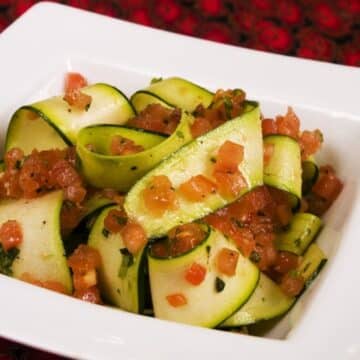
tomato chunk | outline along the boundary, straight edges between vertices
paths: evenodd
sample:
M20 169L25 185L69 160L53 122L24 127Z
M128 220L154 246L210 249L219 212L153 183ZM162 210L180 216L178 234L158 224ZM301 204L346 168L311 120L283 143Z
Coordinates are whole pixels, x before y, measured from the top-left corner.
M4 250L7 251L13 248L17 247L22 243L23 239L23 235L21 225L15 220L9 220L7 221L1 225L0 230L0 243L1 243Z
M179 190L180 194L190 201L197 202L204 200L209 194L215 193L217 188L216 184L202 175L198 175L193 177L189 180L185 182L180 185Z
M243 189L247 187L247 182L239 170L233 173L229 173L216 171L213 175L216 181L216 184L218 188L218 191L223 197L228 198L236 197Z
M224 144L222 144L218 151L216 162L214 168L214 172L228 172L235 173L238 169L239 164L242 162L244 154L244 149L242 145L232 142L227 140Z
M191 133L193 138L195 138L204 134L208 132L213 129L213 127L209 120L207 118L203 117L197 117L194 122L191 126Z
M163 215L167 210L171 210L176 209L177 205L175 191L168 177L164 175L154 176L148 187L144 189L142 194L145 206L153 215L159 217Z
M300 121L299 119L291 107L288 107L288 108L287 112L285 116L277 116L276 118L276 122L277 130L278 134L286 135L292 137L292 138L297 139L299 134L300 128Z
M70 72L66 74L64 87L65 93L80 89L88 85L88 83L84 76L79 73L75 72Z
M187 304L187 300L185 296L183 294L179 293L176 293L168 295L167 294L166 298L169 304L174 307L178 307L183 306Z
M135 142L129 139L119 136L113 136L111 140L110 149L111 156L112 155L129 155L141 152L144 150L143 146L135 144Z
M235 275L237 263L238 263L239 253L236 251L232 250L228 248L222 248L218 253L216 259L217 268L219 272L228 276L232 276Z
M323 136L320 130L310 131L305 130L307 131L303 131L301 135L299 140L299 144L301 149L301 154L303 162L305 160L310 156L316 153L320 148L323 141Z
M296 269L299 263L299 257L295 254L289 252L281 251L280 251L277 258L274 268L275 271L281 274L285 274L292 270Z
M189 269L186 270L185 277L186 281L190 283L191 284L196 286L200 284L204 281L206 274L206 268L202 265L195 262L194 262Z
M275 121L272 119L266 119L262 120L262 132L263 136L272 135L272 134L276 134L278 130Z
M299 275L295 274L290 271L290 272L284 275L281 280L280 284L281 290L282 288L283 292L289 296L296 296L301 292L303 288L305 283L303 278Z
M127 223L128 220L126 215L124 211L122 210L113 209L108 212L108 213L104 220L104 227L109 231L113 233L119 233L124 227Z
M138 224L134 222L130 221L122 228L121 232L122 238L126 247L130 253L134 255L136 254L144 247L147 242L147 237L145 232L143 228Z
M92 97L91 96L86 94L79 90L71 90L73 91L66 92L63 99L71 106L72 106L80 110L87 110L90 106L92 101Z
M74 273L86 274L90 270L96 269L100 266L101 262L101 258L99 252L95 249L83 244L81 244L72 254L68 259L68 263L70 267Z
M342 189L343 185L342 183L333 171L321 171L321 174L318 180L315 184L312 189L313 193L328 201L334 201L340 193Z

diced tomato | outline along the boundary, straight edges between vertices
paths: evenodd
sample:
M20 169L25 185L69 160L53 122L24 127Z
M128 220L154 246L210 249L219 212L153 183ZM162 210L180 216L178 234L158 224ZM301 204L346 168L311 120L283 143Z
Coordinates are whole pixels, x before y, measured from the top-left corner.
M280 134L289 136L295 139L297 139L299 134L300 128L300 121L298 117L296 115L291 107L288 107L288 110L285 116L277 116L276 119L277 132Z
M151 254L156 257L168 257L169 255L169 249L167 242L161 241L154 243L151 247Z
M100 193L103 196L109 199L114 200L114 202L121 206L123 205L125 199L124 195L121 194L117 191L113 189L107 188L104 189L100 191Z
M313 193L328 201L333 202L337 198L341 191L343 186L342 182L339 179L333 172L322 172L319 178L313 187L312 190Z
M68 200L74 203L81 203L85 198L87 192L85 188L79 184L75 184L77 185L71 185L65 188L64 191L64 199Z
M87 81L84 76L79 73L74 72L70 72L66 74L65 79L64 89L65 93L80 89L88 85Z
M278 254L276 261L273 268L277 272L281 274L285 274L292 270L296 269L299 264L299 257L295 254L289 252L281 251Z
M255 246L255 241L254 236L250 229L246 227L247 228L243 227L244 228L238 228L234 231L232 235L231 235L237 246L240 250L244 256L249 257Z
M128 219L126 214L123 210L111 209L107 215L104 220L104 227L109 231L113 233L119 233L124 227L127 223Z
M92 101L92 97L91 96L86 94L79 90L71 90L73 91L66 92L63 99L71 106L76 108L80 110L87 110L90 106Z
M131 140L117 135L112 137L110 147L110 151L111 155L123 155L121 156L134 154L140 152L144 150L143 146L135 144L135 142Z
M164 175L152 177L151 183L143 190L142 194L145 206L153 215L159 217L163 215L167 210L173 210L177 208L176 195L174 189L168 177Z
M8 220L1 225L0 230L0 243L1 243L4 250L7 251L13 248L17 247L22 243L23 239L23 235L21 226L18 221L14 220Z
M286 295L291 296L297 296L302 290L304 286L304 280L301 276L294 274L290 271L290 272L284 275L281 280L280 285L281 288Z
M129 120L128 123L129 126L162 133L169 135L173 133L180 121L181 117L181 109L170 109L163 106L159 104L150 104L135 117Z
M225 198L232 198L237 196L243 189L247 187L247 183L240 171L232 173L220 172L214 172L213 175L216 181L216 184L218 188L218 192Z
M285 226L288 225L293 215L292 214L291 208L287 205L289 204L281 204L276 207L276 211L277 219L278 219L281 226Z
M191 126L191 133L193 138L199 137L200 136L208 132L213 129L213 127L209 120L207 118L201 117L197 117L194 122Z
M74 273L85 275L90 271L99 267L101 263L101 258L99 252L95 249L87 245L81 244L72 254L68 259L68 264Z
M266 119L262 120L262 132L263 136L265 136L275 134L278 132L277 126L274 120L272 119Z
M191 284L196 286L200 284L204 281L206 274L206 268L202 265L195 262L190 266L185 273L185 280Z
M320 148L323 141L323 136L319 129L314 131L303 131L301 135L299 140L299 144L301 149L301 152L302 160L305 160L310 156L316 153Z
M264 162L264 166L268 165L272 156L273 156L274 149L274 145L269 143L265 143L267 144L264 144L263 153Z
M135 255L136 254L144 247L147 242L147 237L145 232L143 228L138 224L132 221L128 221L121 231L122 238L126 247L130 253Z
M237 265L239 256L239 252L232 250L228 248L222 248L218 253L216 257L216 262L217 268L219 272L228 276L232 276L235 275Z
M216 184L202 175L198 175L193 177L189 180L181 184L178 189L181 195L185 197L188 201L198 202L203 200L209 195L216 192L217 187Z
M244 149L242 145L226 140L224 144L222 144L218 151L215 165L214 166L214 172L234 173L238 171L238 165L242 162L244 155Z
M183 306L187 304L187 300L185 296L183 294L179 293L175 293L167 296L166 297L167 300L170 305L174 307L178 307Z
M100 295L99 289L95 286L93 286L93 287L85 289L77 290L74 292L73 296L79 299L90 303L97 304L102 304L102 301Z
M94 268L84 273L76 271L73 274L73 278L74 288L77 290L83 290L91 287L96 285L97 283L97 274Z
M84 213L82 208L69 201L64 201L61 210L61 231L62 235L67 235L78 225L81 220Z
M205 234L202 228L199 224L193 223L181 225L174 228L168 233L169 243L169 247L168 251L170 256L175 256L183 254L192 249L200 243L204 238Z

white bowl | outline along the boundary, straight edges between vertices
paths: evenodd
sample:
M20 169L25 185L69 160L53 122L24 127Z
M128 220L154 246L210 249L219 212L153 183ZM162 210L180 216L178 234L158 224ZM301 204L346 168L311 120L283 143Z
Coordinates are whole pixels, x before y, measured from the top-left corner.
M49 3L41 3L33 8L0 35L0 118L2 141L11 114L22 104L57 93L61 90L64 73L70 70L81 71L91 82L100 81L114 84L129 95L134 91L145 86L152 77L182 76L212 89L242 87L248 92L248 98L261 100L263 113L267 116L284 113L288 104L292 106L301 118L304 128L321 128L325 136L325 145L321 153L321 161L333 163L345 183L344 191L326 216L326 226L318 241L329 257L329 262L313 286L279 325L267 334L267 338L259 338L177 324L127 313L116 309L88 304L0 275L0 335L21 342L75 358L100 359L214 359L224 356L228 359L326 359L330 360L360 359L360 260L360 205L359 201L360 149L360 108L359 103L360 81L360 69L293 58L232 47L160 31Z

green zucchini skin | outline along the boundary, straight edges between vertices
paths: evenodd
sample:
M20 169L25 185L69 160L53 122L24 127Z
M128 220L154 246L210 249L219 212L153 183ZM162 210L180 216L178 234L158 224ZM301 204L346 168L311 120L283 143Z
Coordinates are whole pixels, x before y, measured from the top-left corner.
M131 117L136 114L130 102L122 92L114 87L106 84L98 83L82 89L82 92L92 97L92 101L88 110L80 110L69 106L62 96L57 96L23 107L16 111L11 120L9 126L5 144L5 152L11 148L19 147L28 155L35 147L39 150L45 150L57 148L62 149L71 144L75 144L77 139L77 135L80 129L87 126L100 123L123 124Z
M139 91L132 95L131 100L137 111L141 111L148 103L143 95L146 93L151 94L156 103L160 103L168 107L177 107L192 113L200 103L205 107L208 107L212 102L214 94L206 89L201 87L200 86L189 81L178 77L171 77L151 84L145 89ZM140 94L142 98L142 101L137 100Z
M12 272L14 277L21 279L23 275L27 273L33 278L42 282L51 281L61 283L69 294L72 292L72 282L70 272L65 255L64 249L60 233L60 214L63 198L62 191L55 191L34 199L6 200L0 201L0 225L8 220L15 220L21 225L23 236L23 240L19 247L19 253L12 265Z
M304 278L305 282L304 290L296 297L290 297L283 293L279 286L265 275L261 273L259 284L250 298L239 310L219 326L222 328L235 328L258 323L265 320L270 320L286 314L293 306L314 280L320 272L327 260L325 255L316 243L312 243L304 253L302 262L296 270L298 274Z
M190 128L193 118L183 111L181 119L174 133L168 137L161 135L140 130L123 127L107 126L98 126L88 127L81 130L78 137L77 153L81 161L81 170L87 181L93 186L103 188L112 188L124 192L128 191L132 185L165 158L178 149L192 140L192 137ZM111 138L115 135L120 135L133 141L137 144L143 146L145 150L139 153L123 156L114 156L108 155ZM91 151L85 146L90 143L95 145L101 153Z
M102 262L98 270L100 290L103 297L112 304L124 310L135 313L142 313L144 309L144 290L145 286L144 273L145 250L144 249L132 257L132 264L124 268L124 262L128 259L124 259L127 255L122 253L120 249L126 249L120 234L105 233L104 228L104 220L110 210L120 208L117 206L111 206L104 209L99 215L92 228L89 236L88 245L98 250L101 256ZM122 274L119 273L123 264Z
M259 271L257 267L239 253L238 261L235 275L230 277L218 273L216 265L216 256L219 250L225 247L238 252L235 245L218 231L208 227L208 235L204 241L192 250L177 257L163 258L154 257L148 251L148 259L151 290L155 317L168 320L205 327L215 327L239 308L252 294L258 282L259 276ZM187 282L184 276L186 271L194 262L206 267L207 271L204 281L200 284L195 286ZM169 304L166 297L175 293L181 293L187 298L187 304L180 307L174 307ZM217 292L215 284L218 277L226 283L222 291Z
M302 190L302 181L301 154L299 145L296 140L284 135L269 135L264 138L264 145L273 145L273 153L268 163L264 165L264 182L265 184L287 192L300 199L302 195L301 188Z
M285 295L278 285L269 278L265 274L261 273L258 285L248 301L242 306L240 310L235 313L221 324L219 328L230 328L248 325L264 320L268 320L283 314L289 310L295 301L295 298Z
M308 213L298 213L293 216L289 225L289 229L279 234L278 235L275 241L276 249L282 251L287 251L293 253L297 255L302 255L307 248L317 235L320 230L322 226L322 220L315 215Z
M170 156L148 173L131 188L125 199L124 207L128 215L142 225L149 238L157 238L163 236L172 228L178 225L188 223L201 218L235 200L226 199L217 193L209 195L203 202L190 202L177 195L178 208L167 212L161 217L154 217L145 207L142 200L142 192L150 183L154 176L164 175L168 177L175 189L182 183L197 175L202 174L211 178L213 164L212 159L226 139L244 146L244 159L238 168L247 180L248 188L241 192L238 197L255 187L263 184L263 160L261 127L259 106L251 110L196 139L181 148Z
M311 191L312 186L314 185L318 177L319 173L319 169L313 157L309 157L308 159L302 162L302 194L306 194Z

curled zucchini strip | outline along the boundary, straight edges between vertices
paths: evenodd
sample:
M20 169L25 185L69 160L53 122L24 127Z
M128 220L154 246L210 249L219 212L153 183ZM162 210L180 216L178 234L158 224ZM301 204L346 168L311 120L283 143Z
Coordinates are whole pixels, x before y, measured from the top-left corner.
M105 123L112 124L123 124L134 115L133 107L124 94L114 87L106 84L99 83L84 88L80 91L91 96L92 100L90 106L87 110L80 110L70 106L61 96L54 97L26 106L22 107L15 112L10 122L7 135L5 147L6 151L14 147L20 147L27 155L35 148L39 150L44 150L57 148L62 149L71 144L75 144L77 139L77 135L80 129L89 125Z
M309 157L308 159L302 162L302 192L303 194L307 194L315 183L318 177L319 173L319 169L313 157Z
M213 161L221 145L228 140L243 146L244 150L244 157L239 166L240 171L246 180L247 186L236 196L238 198L256 186L263 185L263 172L262 139L259 107L258 106L236 118L225 123L219 127L198 138L184 146L167 158L135 184L126 196L124 206L129 217L141 224L149 237L160 237L164 235L173 227L199 219L235 200L226 198L217 193L209 194L203 201L195 202L188 201L180 195L176 197L178 205L176 209L166 211L162 217L156 217L148 211L143 202L143 192L151 183L153 177L163 175L167 176L175 189L193 177L201 174L211 178L214 165Z
M60 233L60 214L63 198L62 191L55 191L41 197L33 199L7 200L2 201L0 205L0 224L10 220L16 220L22 228L23 239L19 247L19 253L12 264L11 270L12 274L15 278L25 279L28 276L35 281L48 282L56 282L62 285L66 291L70 294L72 290L72 282L69 268L64 253L64 249Z
M294 197L294 205L297 205L302 195L302 175L300 147L296 141L290 137L282 135L272 135L264 137L264 146L272 146L272 154L268 162L264 166L264 183L275 188L288 192Z
M286 251L291 252L297 255L303 254L310 244L314 239L318 233L322 225L322 222L320 218L312 214L308 213L298 213L293 216L290 223L288 230L279 234L275 240L276 248L281 251Z
M152 256L149 250L148 257L150 283L155 316L162 319L206 327L215 327L240 307L251 295L257 284L259 276L259 271L257 267L239 253L234 244L217 230L207 227L207 237L196 247L189 252L179 256L167 258L160 258ZM225 248L238 252L238 258L235 275L227 276L219 273L216 264L216 257L220 249ZM185 278L186 270L190 268L193 263L203 266L206 270L206 275L202 283L196 286L187 282ZM168 302L167 296L180 293L186 298L186 302L183 306L175 307ZM219 281L223 283L220 288L215 284Z
M253 294L243 307L219 326L222 328L230 328L243 326L253 324L265 320L269 320L282 315L289 311L299 298L303 294L320 272L327 260L325 255L321 249L315 244L311 244L303 256L303 260L296 270L298 274L304 278L305 284L303 291L296 297L290 297L283 293L279 286L269 278L265 274L261 273L259 283Z
M181 78L175 77L171 77L160 81L154 82L148 87L146 89L138 91L131 96L131 101L138 112L151 103L159 103L167 107L178 107L192 113L200 103L205 107L208 107L211 103L213 99L213 93L191 82Z
M187 143L192 140L190 125L192 121L192 117L183 112L180 122L174 133L169 137L136 129L112 126L96 126L85 128L81 130L78 137L77 150L78 155L81 161L81 169L87 181L92 185L96 187L107 188L112 188L124 192L128 191L133 184L166 157ZM138 145L142 145L145 150L141 152L129 155L119 156L110 155L110 145L112 137L118 135L133 141ZM90 144L93 146L96 152L90 150L88 146Z
M104 227L104 220L110 210L120 208L116 206L111 206L103 210L97 219L92 228L89 236L88 245L98 250L102 260L100 268L98 270L100 289L102 296L112 304L126 311L137 313L142 313L144 308L144 295L145 281L144 262L145 258L143 249L139 254L131 255L126 249L120 233L113 234L107 231Z

